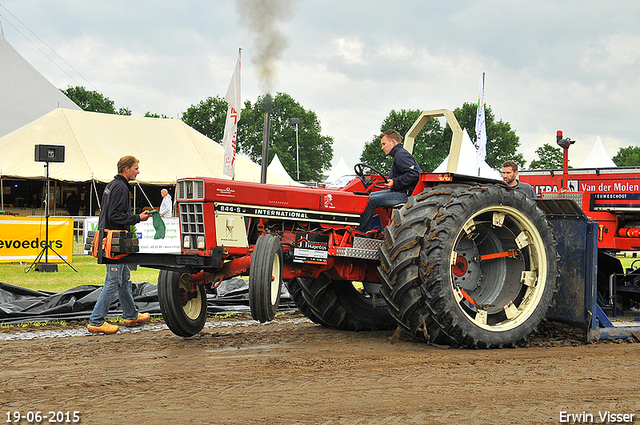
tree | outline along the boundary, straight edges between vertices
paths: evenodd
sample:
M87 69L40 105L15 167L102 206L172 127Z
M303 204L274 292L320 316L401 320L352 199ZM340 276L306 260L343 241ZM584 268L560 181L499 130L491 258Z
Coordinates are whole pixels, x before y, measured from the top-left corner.
M442 161L446 156L448 152L448 144L443 141L442 129L440 123L437 119L431 119L418 135L415 140L413 150L413 154L420 167L422 172L429 172L435 169ZM374 135L371 141L366 143L360 157L361 162L372 166L382 173L388 174L392 161L392 157L387 157L381 149L379 135ZM382 123L380 130L382 132L388 129L394 129L404 136L406 135L413 124L421 114L421 110L403 110L398 111L392 110Z
M620 148L618 152L612 159L614 163L618 166L640 166L640 146L628 146L630 147Z
M147 111L144 116L144 117L159 118L165 119L169 119L171 118L163 114L152 113L149 111Z
M127 108L119 108L116 112L114 102L97 91L88 91L84 86L78 86L74 87L69 87L65 90L61 90L65 95L85 111L121 115L131 115L131 111Z
M264 115L265 107L271 111L270 128L269 163L276 153L286 171L295 179L297 174L295 126L290 124L290 118L299 118L300 122L298 132L300 181L321 181L323 170L329 168L333 154L333 138L321 135L320 122L314 112L306 110L297 102L287 94L277 93L274 99L269 95L259 97L255 104L245 101L238 124L237 151L246 154L252 161L261 164L262 154ZM216 95L189 107L182 115L181 119L187 124L206 136L221 144L223 136L228 103Z
M507 160L513 160L523 169L526 162L522 154L516 152L520 145L519 138L511 128L509 123L500 120L496 122L490 106L485 105L485 117L487 140L485 162L491 167L497 170L501 170L503 162ZM454 113L463 131L468 131L470 138L477 147L477 138L475 128L475 124L477 112L477 103L469 103L465 102L462 107L454 110ZM447 126L444 131L446 140L451 140L451 129Z
M269 163L276 153L285 169L295 180L297 173L297 157L299 153L299 161L300 181L322 181L322 172L330 167L333 154L333 138L321 135L321 127L320 122L315 113L304 108L290 96L284 93L278 93L272 98L269 94L258 98L254 105L249 101L245 102L238 125L238 150L246 154L256 163L262 163L263 128L265 111L270 111ZM290 118L297 118L301 121L298 130L298 150L296 146L295 126L290 123Z
M529 169L561 169L563 165L563 153L561 148L555 147L550 144L546 143L543 146L538 148L535 152L538 156L539 160L533 160L530 165Z
M181 120L191 127L198 131L204 135L220 144L222 143L227 110L228 106L227 102L218 96L214 97L209 97L195 105L190 106L181 116Z

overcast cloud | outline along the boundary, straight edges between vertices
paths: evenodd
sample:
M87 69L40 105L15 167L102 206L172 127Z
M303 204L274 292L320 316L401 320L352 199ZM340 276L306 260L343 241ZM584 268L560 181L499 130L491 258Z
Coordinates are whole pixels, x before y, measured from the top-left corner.
M570 164L577 167L599 134L610 157L621 147L640 144L637 134L640 123L640 5L635 1L382 1L306 0L132 1L114 0L70 1L0 0L0 22L9 43L59 89L79 85L98 91L139 117L148 111L174 117L209 96L225 96L239 48L243 48L242 99L254 101L267 91L285 92L319 116L323 134L334 137L334 165L342 155L350 167L356 163L365 143L378 133L380 125L391 109L454 109L466 102L477 102L479 76L486 72L485 100L498 119L509 122L520 138L520 150L528 161L536 158L535 149L546 143L554 144L557 128L578 142L570 150ZM29 30L36 34L74 69L52 54ZM53 59L48 59L32 42Z

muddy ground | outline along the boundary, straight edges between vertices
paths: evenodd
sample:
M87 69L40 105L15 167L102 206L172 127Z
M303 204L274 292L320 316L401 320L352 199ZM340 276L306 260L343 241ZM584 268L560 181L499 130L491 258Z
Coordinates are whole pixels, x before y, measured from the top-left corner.
M531 340L528 347L497 350L473 350L439 347L418 343L405 336L393 337L393 332L343 332L318 326L296 314L280 315L275 322L261 325L245 317L231 319L211 318L200 335L187 339L175 336L159 321L135 330L107 336L91 336L79 322L62 329L2 329L0 336L0 422L5 423L18 411L23 415L40 410L45 424L62 417L49 412L78 412L82 424L457 424L558 424L570 414L593 415L591 423L602 423L598 413L633 414L633 423L640 423L640 344L630 340L611 342L585 343L582 330L549 323Z

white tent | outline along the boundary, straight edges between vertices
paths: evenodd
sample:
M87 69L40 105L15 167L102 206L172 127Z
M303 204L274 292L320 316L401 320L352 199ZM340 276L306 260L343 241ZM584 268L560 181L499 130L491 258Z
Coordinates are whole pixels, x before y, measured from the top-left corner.
M59 107L77 110L81 109L26 61L5 39L0 24L0 137L5 135L35 120Z
M347 177L349 181L355 176L354 171L347 166L345 160L341 156L337 164L332 170L329 175L324 181L325 185L330 186L336 184L341 186L344 185L340 183L342 177Z
M467 131L463 131L463 136L461 144L461 149L456 173L473 176L478 176L478 173L476 161L476 148L468 135ZM491 178L501 180L501 174L483 161L480 167L480 177ZM440 173L445 172L447 167L449 156L447 156L444 160L433 172L436 173Z
M271 172L277 174L282 177L286 178L292 185L298 185L290 176L284 168L277 154L275 154L271 162L268 167L268 172ZM271 183L268 176L267 181L269 183Z
M590 150L578 167L579 168L599 168L616 167L616 165L613 161L609 156L599 136L598 135L595 141Z
M171 184L181 177L213 177L229 179L223 172L223 147L190 127L180 120L138 117L96 113L58 108L25 126L0 138L0 175L5 177L42 178L45 173L43 163L34 161L35 144L65 145L65 163L51 163L49 173L51 179L67 181L110 181L117 172L116 165L121 156L132 155L140 160L139 182L151 184ZM238 154L236 161L236 180L260 182L260 166ZM290 185L288 179L268 170L267 181L274 184Z

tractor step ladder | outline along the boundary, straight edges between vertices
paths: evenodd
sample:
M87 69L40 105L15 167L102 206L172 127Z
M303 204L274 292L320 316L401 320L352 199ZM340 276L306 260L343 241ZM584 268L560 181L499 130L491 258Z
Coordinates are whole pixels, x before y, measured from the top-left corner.
M340 247L336 248L336 256L345 257L364 259L375 260L379 260L378 251L378 247L385 241L378 239L373 239L358 237L353 237L353 247Z

